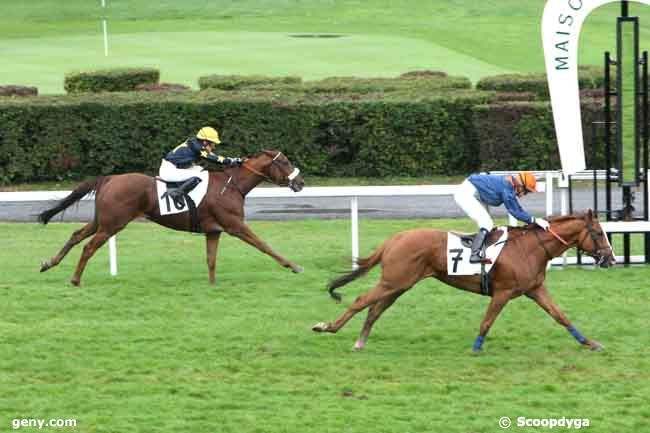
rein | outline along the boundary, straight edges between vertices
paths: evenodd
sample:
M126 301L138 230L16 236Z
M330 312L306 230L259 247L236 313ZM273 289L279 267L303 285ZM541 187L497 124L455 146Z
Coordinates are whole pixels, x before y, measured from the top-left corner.
M261 172L254 168L249 166L247 163L248 160L246 160L242 163L241 167L246 169L251 172L261 177L267 181L271 183L275 183L273 179ZM277 185L291 187L294 179L297 177L300 172L300 169L294 167L294 169L290 174L282 173L287 176L287 180L286 184L277 183ZM276 161L282 154L282 152L278 152L272 160L270 164L280 164Z
M553 230L549 227L548 231L559 241L564 245L569 247L569 243L566 241Z
M261 177L266 181L270 183L276 184L276 182L270 177L253 167L248 164L248 158L239 166L244 169L245 169L254 174ZM291 188L294 180L299 174L300 170L294 167L293 171L287 175L287 182L282 184L277 183L278 186L286 186ZM222 195L228 187L235 187L244 197L245 195L242 191L237 183L233 181L233 176L231 175L226 182L221 190L220 195ZM278 152L272 159L271 164L276 164L280 167L277 160L282 154L282 152ZM280 168L281 172L283 170Z
M253 168L246 164L246 160L244 163L242 163L241 167L246 169L253 173L262 177L266 180L270 182L272 182L270 178L261 172Z
M581 238L576 240L574 245L572 245L555 232L552 228L549 227L548 232L556 239L565 246L570 247L574 246L578 251L588 255L592 255L583 248L582 245L587 236L591 236L592 242L597 248L594 257L597 256L602 259L602 248L599 247L598 240L599 237L603 236L603 232L596 232L593 227L590 221L586 225L587 232ZM538 229L533 231L539 244L544 250L549 260L553 258L552 256L544 244L538 233Z

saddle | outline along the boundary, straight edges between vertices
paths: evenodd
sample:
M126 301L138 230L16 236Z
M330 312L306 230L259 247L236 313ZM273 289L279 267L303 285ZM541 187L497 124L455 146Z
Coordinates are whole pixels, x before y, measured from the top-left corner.
M481 294L488 296L492 296L491 281L491 271L507 239L507 228L494 228L487 236L484 246L484 252L486 259L479 263L472 264L469 260L471 253L471 247L476 233L471 234L454 232L449 232L447 242L447 271L449 275L478 275L480 279Z
M461 242L464 247L471 249L472 247L473 241L476 236L477 232L471 233L466 233L452 232L461 239ZM488 234L484 245L484 249L492 245L497 242L501 235L502 235L503 231L497 228L492 228L494 229L490 232Z
M177 209L182 210L187 204L187 208L190 215L190 228L192 232L198 233L202 232L196 204L189 194L192 190L185 192L180 196L174 197L169 196L167 192L171 189L179 189L186 181L178 182L167 181L157 176L155 178L156 182L161 182L165 184L167 191L159 198L168 200L171 198L173 202L173 206Z

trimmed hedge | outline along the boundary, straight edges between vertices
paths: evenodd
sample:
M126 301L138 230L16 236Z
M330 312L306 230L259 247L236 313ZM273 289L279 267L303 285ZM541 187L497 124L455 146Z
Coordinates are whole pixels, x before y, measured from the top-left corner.
M198 82L200 90L211 89L216 89L233 91L264 85L290 84L291 85L300 84L303 80L299 77L290 76L282 77L271 77L259 75L248 75L244 76L238 75L211 75L198 78Z
M409 92L415 95L421 93L428 94L447 89L472 89L471 81L464 77L444 77L433 75L431 76L410 76L398 78L367 78L345 77L332 77L316 81L308 81L299 86L276 86L272 89L288 91L292 90L312 94L326 93L343 94L367 94L372 93ZM262 88L271 89L268 87L257 87Z
M226 144L219 147L219 152L230 155L245 155L263 148L281 149L308 175L359 176L414 176L464 174L479 170L534 169L554 169L560 167L549 103L530 101L536 95L531 92L500 93L471 90L468 79L418 72L405 77L364 79L339 77L301 83L257 83L236 91L211 89L201 91L80 94L0 100L0 183L64 179L135 171L154 174L164 154L204 125L217 126ZM587 158L591 158L591 122L600 117L603 98L583 103L583 118ZM603 155L601 151L596 157L595 166L602 166ZM154 91L165 86L150 86ZM600 94L592 89L593 97Z
M472 171L478 161L470 157L478 152L476 136L471 126L474 105L488 102L490 94L473 91L448 92L416 98L408 94L368 94L361 97L293 94L278 96L277 92L261 91L236 93L212 90L179 94L138 92L132 93L90 94L8 100L0 100L0 182L55 180L135 171L154 174L166 152L204 125L214 125L219 129L225 143L233 143L218 149L222 154L245 155L263 148L282 149L307 175L366 176L456 174Z
M190 87L182 84L172 83L160 83L156 84L138 84L134 90L136 91L159 92L186 92L191 91Z
M152 68L117 68L113 69L81 72L70 72L65 75L64 84L65 90L69 93L94 92L110 92L131 91L136 89L138 85L153 85L158 84L160 75L159 70Z
M549 100L549 93L546 73L534 73L532 74L506 74L481 78L475 87L479 90L504 92L508 93L523 92L530 92L536 95L538 99L545 100ZM579 68L578 78L580 89L593 89L602 88L604 79L603 76L603 69L595 66L583 66Z
M297 92L311 94L325 93L344 94L363 94L385 92L410 91L414 93L421 92L430 92L445 89L472 89L471 80L465 77L448 77L445 73L432 71L414 71L395 78L368 78L346 77L331 77L320 80L308 81L303 81L298 77L233 76L227 76L213 75L199 78L199 85L202 90L212 88L231 91L252 90L274 90L280 92Z
M498 170L525 169L533 170L556 169L561 167L550 103L544 102L499 102L492 104L475 106L473 126L478 135L479 145L478 159L479 169L483 171ZM602 101L588 100L582 103L583 132L587 167L603 167L605 163L604 146L597 148L595 159L592 155L592 121L602 120Z
M0 87L0 96L18 97L29 96L38 96L38 88L29 86L9 85L5 85Z

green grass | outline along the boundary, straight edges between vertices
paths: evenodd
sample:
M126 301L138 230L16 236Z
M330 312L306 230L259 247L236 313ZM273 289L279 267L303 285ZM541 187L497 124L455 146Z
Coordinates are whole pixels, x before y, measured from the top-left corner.
M495 432L501 416L590 418L589 432L643 432L650 421L646 400L650 391L648 335L649 268L550 271L547 283L556 300L578 328L607 347L603 353L587 352L532 302L521 298L508 305L493 327L481 356L471 356L470 348L487 304L486 298L458 291L433 280L422 282L402 298L379 320L363 353L351 351L366 313L359 314L337 335L316 335L309 329L315 322L337 318L357 295L371 287L378 272L345 288L343 304L332 303L323 288L327 280L349 266L349 221L310 221L254 223L253 228L278 251L304 266L305 274L293 275L253 249L225 235L220 245L217 288L207 285L203 238L142 223L131 224L118 238L119 276L108 277L107 251L103 248L88 266L81 289L68 283L80 251L77 247L59 267L39 275L39 262L55 253L79 225L55 223L45 227L28 224L0 224L0 330L0 429L10 431L12 418L77 418L76 429L55 429L62 432L408 432ZM362 254L367 254L395 231L420 226L470 230L467 221L361 221ZM540 432L539 428L510 427L513 432Z
M102 11L99 1L73 0L62 2L51 0L30 1L4 0L0 24L0 50L3 54L3 83L35 85L44 93L61 93L64 72L77 69L85 70L118 66L152 66L161 68L163 81L184 83L196 88L198 76L212 73L235 74L297 75L309 79L345 75L368 76L393 76L414 69L444 70L453 75L466 76L475 81L484 76L510 72L536 72L544 70L540 26L543 3L531 0L501 0L497 2L468 2L457 0L433 3L425 0L323 1L283 0L204 1L200 0L147 2L143 0L108 0L106 12ZM614 49L615 19L619 11L618 5L608 5L590 14L581 38L579 63L601 65L603 51ZM104 15L108 18L110 38L110 57L104 58L101 19ZM649 8L632 3L631 13L640 15L642 28L650 19ZM290 38L295 33L324 33L346 35L340 38ZM641 30L641 48L650 45L650 34Z

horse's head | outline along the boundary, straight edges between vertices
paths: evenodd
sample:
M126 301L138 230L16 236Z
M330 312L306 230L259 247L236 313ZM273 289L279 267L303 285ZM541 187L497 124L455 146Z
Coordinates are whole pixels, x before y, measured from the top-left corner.
M263 177L270 182L280 186L287 186L295 192L301 191L305 183L299 169L295 167L287 157L282 152L274 150L263 150L246 158L243 163L242 166L252 172Z
M601 267L606 268L616 263L615 257L610 243L596 216L590 210L582 216L583 226L576 239L576 248L593 257L597 265Z

